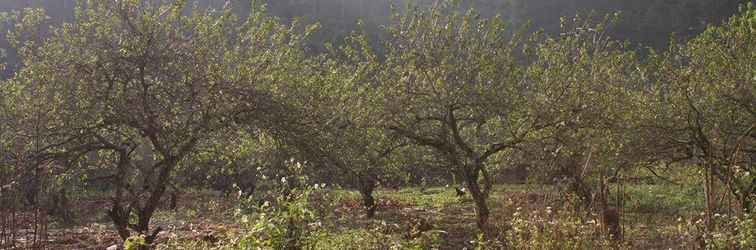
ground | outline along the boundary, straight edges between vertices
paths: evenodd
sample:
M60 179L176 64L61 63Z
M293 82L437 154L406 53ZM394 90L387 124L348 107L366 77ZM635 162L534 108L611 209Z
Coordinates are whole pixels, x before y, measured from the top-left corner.
M319 219L327 225L328 235L320 237L325 249L340 243L339 248L349 248L351 242L378 233L382 235L382 241L403 241L416 238L427 232L431 233L438 249L473 249L480 233L475 224L475 210L471 198L457 196L453 188L445 187L417 188L419 187L397 189L381 189L376 193L379 203L377 218L367 219L362 211L358 193L346 190L338 190L334 192L338 197L332 214ZM235 241L247 234L250 227L237 215L237 198L210 191L192 191L182 196L176 210L163 209L154 217L153 226L164 228L157 241L166 249L183 248L187 249L208 248ZM625 244L632 249L675 249L679 242L664 235L674 230L679 218L688 216L701 209L701 202L692 197L699 197L699 190L669 185L646 185L638 184L625 187L625 205L622 217ZM75 208L77 221L74 225L63 225L55 222L50 225L48 247L54 249L103 249L118 242L118 238L106 216L107 199L78 201ZM559 213L559 209L568 210L569 206L553 188L531 185L502 185L496 187L489 200L492 209L491 224L498 230L505 230L513 216L527 210L528 216L540 216L549 213ZM591 223L588 215L585 220Z

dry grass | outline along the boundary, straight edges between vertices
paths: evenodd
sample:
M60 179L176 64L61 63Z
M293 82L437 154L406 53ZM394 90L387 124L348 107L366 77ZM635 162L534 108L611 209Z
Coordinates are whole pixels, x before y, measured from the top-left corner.
M401 242L414 240L431 231L441 243L440 249L473 249L480 233L475 224L475 208L470 199L457 197L452 188L435 187L424 190L409 188L398 190L381 190L377 192L378 204L377 217L371 220L365 218L358 195L353 192L341 190L336 192L338 201L333 212L322 218L328 235L323 237L323 241L358 241L360 237L374 237L376 233L385 238L376 242L389 241ZM176 249L219 248L225 244L232 246L238 237L244 234L246 226L234 215L237 201L211 192L199 192L183 196L178 210L162 210L153 221L154 225L164 228L157 241ZM492 211L488 238L497 238L504 242L514 217L525 218L548 218L553 214L568 215L572 208L549 189L539 189L531 186L517 185L513 186L497 186L489 201ZM656 213L649 208L654 204L642 204L638 202L654 202L651 197L633 197L637 201L627 206L622 219L624 230L624 247L634 249L677 249L683 245L680 239L669 236L677 230L678 218L690 215L697 204L690 204L677 211L666 208L663 213ZM118 242L118 238L107 221L101 216L89 216L89 220L80 220L80 224L64 229L51 229L50 245L56 249L101 249ZM78 203L87 214L103 214L107 206L100 200ZM577 223L584 226L597 218L589 216L576 216ZM695 198L674 201L682 203L696 203ZM674 192L655 192L670 196L680 196ZM643 192L629 191L635 196ZM637 190L650 189L646 185ZM661 199L674 197L656 197ZM594 234L598 239L602 235Z

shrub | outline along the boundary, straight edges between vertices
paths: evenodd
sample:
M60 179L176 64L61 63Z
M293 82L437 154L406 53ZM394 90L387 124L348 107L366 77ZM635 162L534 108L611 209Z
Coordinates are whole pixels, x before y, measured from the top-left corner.
M240 200L240 206L237 212L243 222L249 226L250 232L239 241L238 247L242 249L257 249L261 248L284 249L302 249L312 245L312 239L323 229L322 219L333 210L333 193L322 184L310 185L306 176L302 173L304 166L300 163L296 163L292 160L286 162L290 174L274 180L263 177L263 181L267 181L270 187L264 194L251 196Z

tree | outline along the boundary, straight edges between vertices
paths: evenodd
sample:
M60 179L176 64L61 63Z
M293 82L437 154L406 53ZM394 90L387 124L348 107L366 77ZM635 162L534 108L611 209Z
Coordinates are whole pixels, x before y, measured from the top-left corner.
M539 140L534 140L528 151L529 159L537 164L549 178L564 181L571 193L578 196L580 204L575 207L591 208L596 193L591 182L596 179L600 183L610 175L614 175L636 163L630 145L634 124L632 114L639 106L634 97L642 83L638 60L634 52L627 50L625 44L611 40L609 27L617 21L617 15L609 15L597 22L594 17L577 17L563 21L563 30L560 36L545 39L536 49L536 59L527 71L535 93L531 107L534 115L555 124L539 132Z
M315 89L327 90L314 96L326 97L313 104L320 106L320 112L330 118L321 129L323 137L320 141L327 140L335 165L340 166L340 170L352 178L351 182L361 194L368 218L374 217L377 205L373 193L379 183L385 183L397 178L405 161L395 153L408 145L402 138L391 135L385 128L379 126L380 110L375 108L374 88L380 68L365 31L353 33L345 39L344 46L337 49L330 47L330 55L321 64L325 71ZM364 27L362 23L358 23L358 27Z
M15 122L15 100L14 93L11 88L5 86L3 82L0 81L0 172L4 177L13 175L10 171L14 162L14 157L15 128L19 127ZM12 181L12 178L2 178L0 181L0 186L2 189Z
M647 98L647 109L651 110L644 119L644 141L653 152L649 153L652 159L666 163L679 163L696 165L704 173L707 183L711 183L714 177L723 183L745 212L752 211L754 196L756 192L756 180L753 163L756 158L756 101L754 97L754 82L756 78L756 29L756 11L750 3L737 15L721 26L713 26L687 44L673 45L667 53L656 56L653 65L658 73L649 75L655 82ZM707 200L707 207L711 213L713 201Z
M43 187L44 175L50 172L49 166L32 163L30 159L30 151L44 139L38 132L44 129L45 113L50 109L45 103L47 98L36 93L24 94L19 86L14 85L9 81L2 81L4 96L3 104L4 130L3 143L6 173L11 179L11 186L18 191L23 192L26 205L39 205L40 195ZM15 34L9 32L10 36L22 38L27 42L27 47L39 42L43 39L42 34L46 31L38 26L47 20L42 11L26 9L26 14L23 19L18 20L15 29L22 32ZM4 14L2 19L10 26L16 16ZM17 46L21 44L12 39L9 43Z
M287 146L297 151L297 155L318 169L309 173L313 179L325 179L330 183L357 188L363 199L367 217L372 218L376 211L376 202L373 193L378 184L388 177L395 177L400 163L392 158L392 153L406 144L388 135L385 130L375 125L375 116L372 107L373 103L366 101L371 89L369 83L375 74L375 63L358 61L372 54L368 51L355 51L351 45L338 48L327 46L330 54L310 57L302 57L302 63L297 66L299 74L288 76L290 80L271 87L270 91L286 114L277 114L269 119L274 121L267 131ZM369 43L363 34L348 37L346 43L367 48Z
M83 162L98 163L89 165L106 170L113 186L111 207L108 212L122 238L127 239L133 231L147 236L150 244L159 229L149 232L149 223L169 185L173 182L172 173L203 141L212 140L213 133L227 127L232 122L228 114L267 112L260 109L266 100L256 86L275 81L273 71L279 68L278 59L285 58L289 50L296 50L299 39L292 28L280 25L257 7L249 18L242 21L227 8L220 11L194 9L187 15L182 14L187 1L175 1L169 4L143 3L139 1L88 1L77 7L75 21L52 27L48 36L42 40L26 40L23 35L41 23L26 20L44 20L42 12L24 12L11 39L16 44L24 66L7 84L23 92L21 107L30 108L36 103L45 103L43 111L38 118L45 125L33 132L45 138L34 146L35 165L50 163L72 168Z
M376 103L382 112L380 124L394 134L405 138L418 145L430 148L459 176L465 181L475 202L479 227L483 228L488 220L489 210L486 200L492 188L492 179L487 162L491 157L506 150L516 148L544 124L527 113L528 86L524 76L525 69L518 61L516 55L522 47L522 37L508 28L500 18L484 19L471 11L465 14L457 12L454 4L443 3L428 10L413 8L402 14L395 13L382 48L386 52L376 86Z

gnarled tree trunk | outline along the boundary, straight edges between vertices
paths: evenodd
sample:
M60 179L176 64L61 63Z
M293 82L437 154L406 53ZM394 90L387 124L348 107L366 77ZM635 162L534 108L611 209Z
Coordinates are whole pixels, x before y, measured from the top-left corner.
M376 182L375 179L368 177L362 177L360 181L360 185L359 190L363 200L363 204L366 210L366 214L367 218L371 219L375 217L376 209L377 211L377 206L375 200L373 196L373 192L376 186Z
M480 189L480 185L477 182L477 180L467 180L470 191L472 197L476 206L477 224L480 229L484 229L487 224L490 212L486 202L487 198L483 191Z
M484 166L476 166L478 165L470 167L470 166L463 168L464 173L463 174L476 207L477 225L480 230L485 229L489 218L490 212L489 208L487 204L488 192L488 185L481 187L478 181L479 177L479 171Z

